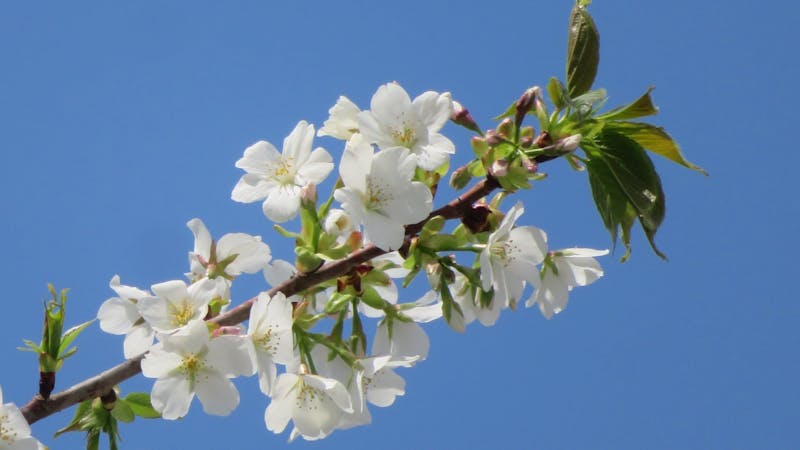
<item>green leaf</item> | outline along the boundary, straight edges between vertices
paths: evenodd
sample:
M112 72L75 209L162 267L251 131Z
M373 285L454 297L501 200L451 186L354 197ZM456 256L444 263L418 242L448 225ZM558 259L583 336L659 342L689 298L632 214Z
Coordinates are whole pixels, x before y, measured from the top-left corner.
M616 122L607 124L606 128L624 135L636 141L639 145L648 150L690 169L695 170L705 175L709 175L704 169L686 160L681 151L678 145L664 129L650 124L637 122Z
M629 216L631 212L635 218L635 212L617 182L609 168L598 156L589 160L586 165L588 171L590 184L594 201L604 225L610 234L613 248L615 247L619 234L619 229L622 228L622 241L626 248L626 252L621 261L626 261L630 253L630 229L633 222Z
M77 405L72 421L67 426L60 429L55 432L54 437L57 437L66 432L81 431L84 423L88 422L88 416L92 414L92 400L85 400Z
M591 90L579 96L572 99L570 105L581 119L587 117L594 111L599 109L605 101L607 97L607 93L605 89L594 89L596 90Z
M127 423L133 422L135 417L133 410L124 399L117 399L112 410L111 411L111 415L116 419L122 422Z
M127 395L124 400L131 409L135 415L144 418L158 418L162 416L152 407L150 400L150 394L143 392L135 392Z
M567 106L569 102L567 93L566 89L559 79L555 77L551 77L549 81L547 86L547 90L552 102L557 109L563 109Z
M587 2L577 2L571 11L567 53L567 89L570 97L576 97L590 89L595 79L599 62L599 34L592 18L586 9Z
M599 115L595 118L605 120L623 120L648 116L653 115L658 113L658 108L654 105L650 94L654 88L651 86L643 95L630 104L615 108L605 113Z
M666 260L665 255L659 251L654 242L655 234L664 218L665 210L665 199L659 178L651 161L642 147L635 141L619 133L605 129L596 139L597 148L589 147L588 152L591 159L596 159L603 163L609 171L604 174L594 162L591 169L595 174L595 186L600 181L606 190L594 194L596 203L607 228L615 227L611 238L616 238L616 225L631 224L630 212L622 211L621 206L624 198L631 205L655 253Z
M79 334L95 321L95 318L73 327L66 331L63 336L60 343L59 350L59 355L62 355L69 346Z

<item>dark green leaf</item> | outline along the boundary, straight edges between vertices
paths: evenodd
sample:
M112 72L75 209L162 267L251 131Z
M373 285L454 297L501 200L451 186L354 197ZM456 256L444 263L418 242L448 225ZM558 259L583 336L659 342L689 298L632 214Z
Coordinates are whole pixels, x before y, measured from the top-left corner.
M570 97L577 97L590 89L595 79L599 62L599 35L593 20L585 7L585 2L576 3L571 12L567 52L567 88Z
M658 108L654 105L650 94L654 87L650 87L642 96L630 104L615 108L596 117L597 119L608 120L623 120L647 116L656 114L658 112Z
M589 170L594 198L604 224L616 242L618 226L623 228L623 241L628 241L628 232L632 223L633 214L637 217L655 253L661 257L666 258L655 246L654 237L664 217L665 211L665 199L659 178L652 163L646 153L636 141L613 131L605 130L597 136L597 147L587 146L587 152L590 157Z
M631 122L617 122L608 124L607 128L619 133L623 134L637 142L642 147L669 159L674 162L704 174L708 175L704 169L686 160L677 144L670 135L666 133L662 127L658 127L647 123Z

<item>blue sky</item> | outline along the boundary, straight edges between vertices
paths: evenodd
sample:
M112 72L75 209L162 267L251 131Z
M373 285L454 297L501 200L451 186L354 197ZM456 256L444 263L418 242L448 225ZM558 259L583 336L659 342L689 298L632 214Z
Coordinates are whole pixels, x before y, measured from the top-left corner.
M5 307L0 335L0 380L6 401L25 404L36 391L37 371L33 356L15 350L23 338L37 339L47 281L70 289L69 324L93 318L101 302L113 294L107 283L117 273L124 283L142 287L183 276L193 240L185 222L201 217L215 236L237 231L263 235L276 257L291 258L291 247L273 231L257 205L238 205L228 198L241 173L233 165L246 147L260 138L278 144L301 118L320 126L338 95L346 95L365 108L377 86L396 79L414 96L426 90L449 91L484 125L527 88L563 74L569 2L460 2L322 2L318 3L206 2L91 2L78 6L55 2L0 5L0 144L0 201ZM600 283L574 291L568 310L548 322L532 309L503 315L495 328L470 327L465 335L454 334L441 323L428 327L432 345L429 360L404 373L408 392L389 409L373 409L373 425L341 432L317 443L294 442L296 448L744 448L790 448L798 446L800 307L792 281L796 276L797 222L800 212L794 173L800 162L789 132L794 128L798 66L793 55L795 4L758 5L751 3L598 1L590 7L601 33L601 62L596 84L609 90L609 106L629 102L651 85L661 113L652 119L677 138L689 159L710 171L709 178L654 157L667 195L667 217L656 239L670 262L659 261L637 229L631 261L618 264L619 253L601 260L607 273ZM254 378L241 381L242 404L230 418L205 417L197 403L181 422L139 421L122 429L123 449L218 448L262 449L283 446L288 435L272 435L262 424L265 405ZM553 246L610 247L592 202L586 177L559 161L542 168L550 177L519 197L527 204L522 223L545 228ZM79 352L58 375L60 389L122 361L122 338L103 334L95 325L78 340ZM79 448L82 436L49 437L72 416L67 412L34 424L34 434L53 448ZM469 159L468 135L450 125L444 129L458 147L457 162ZM233 292L242 301L262 289L260 276L251 276ZM139 377L122 384L122 391L150 390L150 381ZM316 140L337 158L343 148L337 140Z

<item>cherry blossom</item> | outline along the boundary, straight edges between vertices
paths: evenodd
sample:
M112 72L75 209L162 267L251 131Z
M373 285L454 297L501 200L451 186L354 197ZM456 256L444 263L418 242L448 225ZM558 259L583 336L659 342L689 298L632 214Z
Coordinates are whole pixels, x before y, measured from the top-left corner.
M365 238L380 248L388 251L399 248L402 244L404 236L404 225L418 222L427 217L432 209L432 196L430 191L423 183L411 181L414 175L416 158L407 149L396 147L374 153L371 147L359 133L348 141L340 166L340 175L346 187L335 190L334 196L355 223L360 223L364 225Z
M281 292L271 297L262 291L250 309L248 336L250 345L251 357L259 375L259 386L262 392L269 395L272 390L277 374L276 363L289 364L293 361L292 305Z
M2 387L0 390L0 450L36 450L43 447L41 443L31 436L31 430L29 425L25 418L17 406L13 403L3 403Z
M592 283L603 276L603 271L598 262L594 257L608 254L608 250L600 250L584 248L570 248L552 252L547 256L539 277L535 277L532 281L536 288L533 294L525 303L528 308L537 303L543 315L549 319L554 315L562 311L567 305L569 293L575 286L585 286Z
M185 416L195 395L199 398L206 413L216 415L227 415L239 404L239 393L229 378L253 374L253 367L245 340L242 336L224 335L211 339L206 324L197 319L172 335L163 334L159 335L160 342L154 346L141 362L143 376L157 379L152 389L151 400L153 407L166 419L172 420Z
M389 83L379 87L371 99L370 110L358 113L358 129L368 142L377 145L384 150L396 147L406 148L418 157L417 163L423 170L434 170L446 163L455 151L453 143L439 132L452 115L453 109L451 95L447 93L441 94L431 91L423 93L412 101L406 91L398 83Z
M340 96L334 106L329 109L329 119L324 122L317 134L319 136L329 136L343 140L347 140L359 131L358 126L358 119L359 109L351 100L344 96Z
M246 149L242 158L236 162L236 167L245 170L246 174L242 176L233 190L231 197L234 201L249 203L264 199L263 206L264 213L270 220L280 223L293 219L299 213L301 194L301 189L311 184L317 185L324 180L334 167L329 153L320 147L311 151L315 127L301 120L283 143L283 153L279 152L270 142L260 141Z

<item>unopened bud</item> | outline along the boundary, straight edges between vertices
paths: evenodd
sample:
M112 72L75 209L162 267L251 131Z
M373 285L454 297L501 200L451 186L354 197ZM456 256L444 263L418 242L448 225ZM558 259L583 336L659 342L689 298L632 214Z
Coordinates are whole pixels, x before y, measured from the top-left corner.
M450 180L450 186L456 189L461 189L465 187L469 182L472 176L467 166L462 166L454 171L451 175Z
M477 233L488 230L488 220L491 210L486 204L480 203L475 203L467 210L461 219L462 223L473 233Z
M532 174L536 173L538 169L538 166L536 162L528 158L523 156L521 159L522 164L525 169L527 173Z
M503 159L500 159L493 162L489 170L490 175L494 176L495 178L499 178L507 175L508 171L508 167L509 165L507 161Z
M323 223L323 228L325 232L331 235L339 237L349 233L355 229L355 225L349 216L342 209L333 209L328 212Z
M539 95L540 89L537 85L526 90L518 100L517 99L516 106L515 119L514 123L518 126L522 123L526 114L533 109L535 109L536 104L536 100Z
M538 148L543 148L552 145L552 139L550 135L547 131L542 131L537 137L534 143Z
M476 136L471 139L471 145L473 150L475 154L479 159L483 157L489 150L489 146L485 138ZM490 130L487 134L492 131Z
M495 147L501 143L505 139L499 133L494 130L488 130L485 135L485 143L490 147Z
M563 138L556 142L555 147L558 150L565 152L571 152L575 150L579 145L582 137L580 134L576 134Z
M300 192L301 198L301 204L305 207L315 207L317 202L317 195L316 184L310 183L305 186L301 188Z
M533 137L528 136L524 136L520 138L520 143L521 147L525 148L529 148L533 145L534 141Z
M459 102L453 101L453 113L451 116L451 120L455 123L466 128L477 132L481 132L479 127L471 115L468 109L464 108Z
M496 130L502 136L507 139L512 135L512 132L514 125L510 118L506 118L499 124Z

